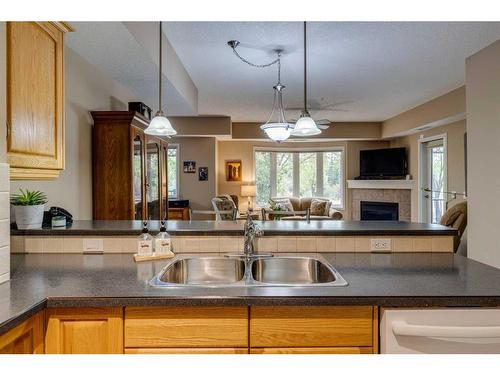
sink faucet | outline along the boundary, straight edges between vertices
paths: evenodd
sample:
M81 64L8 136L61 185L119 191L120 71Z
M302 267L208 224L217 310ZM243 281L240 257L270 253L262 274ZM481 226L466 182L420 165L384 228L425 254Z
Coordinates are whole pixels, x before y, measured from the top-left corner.
M258 224L254 223L252 218L250 214L248 214L245 222L244 229L244 254L247 259L255 256L254 243L256 237L263 236L264 232Z

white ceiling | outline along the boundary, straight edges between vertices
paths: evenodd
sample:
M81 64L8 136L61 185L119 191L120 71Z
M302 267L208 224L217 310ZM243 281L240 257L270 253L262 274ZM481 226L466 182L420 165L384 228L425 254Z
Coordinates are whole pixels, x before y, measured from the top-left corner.
M321 23L308 23L309 100L324 104L341 103L333 107L337 110L312 114L316 118L327 118L333 121L377 121L384 120L462 85L465 81L465 58L500 38L500 23L479 23L473 22L451 23L407 22L401 23L333 22ZM233 121L262 121L267 119L272 101L272 87L276 80L276 67L259 69L248 66L236 58L226 43L230 39L241 40L240 54L256 63L264 63L274 58L271 51L277 47L285 47L285 54L282 59L282 81L287 87L284 94L285 107L299 107L302 102L302 23L291 22L166 22L163 29L198 89L198 113L203 114L219 114L230 115ZM289 117L297 116L294 111Z

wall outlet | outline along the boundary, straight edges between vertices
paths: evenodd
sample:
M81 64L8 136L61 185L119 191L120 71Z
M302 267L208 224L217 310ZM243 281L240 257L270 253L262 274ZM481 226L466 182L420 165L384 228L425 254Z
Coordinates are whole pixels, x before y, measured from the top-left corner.
M83 239L83 253L92 254L102 254L103 252L103 239Z
M392 250L391 241L391 239L371 239L371 251L374 252L388 252Z

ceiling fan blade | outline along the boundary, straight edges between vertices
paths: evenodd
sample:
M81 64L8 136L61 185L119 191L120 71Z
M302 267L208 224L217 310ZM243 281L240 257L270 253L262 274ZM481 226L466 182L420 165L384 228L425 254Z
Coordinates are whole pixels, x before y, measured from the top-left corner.
M330 125L331 123L331 121L327 119L319 119L321 120L317 120L314 122L318 125Z

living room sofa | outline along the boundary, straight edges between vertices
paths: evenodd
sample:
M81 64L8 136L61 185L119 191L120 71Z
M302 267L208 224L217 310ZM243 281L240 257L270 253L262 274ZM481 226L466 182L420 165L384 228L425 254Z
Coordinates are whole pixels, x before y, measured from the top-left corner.
M327 202L324 212L321 215L310 213L309 218L311 220L342 220L344 214L332 207L332 201L326 198L316 197L307 197L303 198L291 197L276 197L271 199L273 202L282 202L287 199L289 200L294 210L289 213L285 210L283 214L276 215L269 213L268 219L273 221L277 215L280 220L305 220L307 215L301 214L294 214L295 211L303 212L311 209L311 204L314 199ZM272 210L270 207L264 210Z

